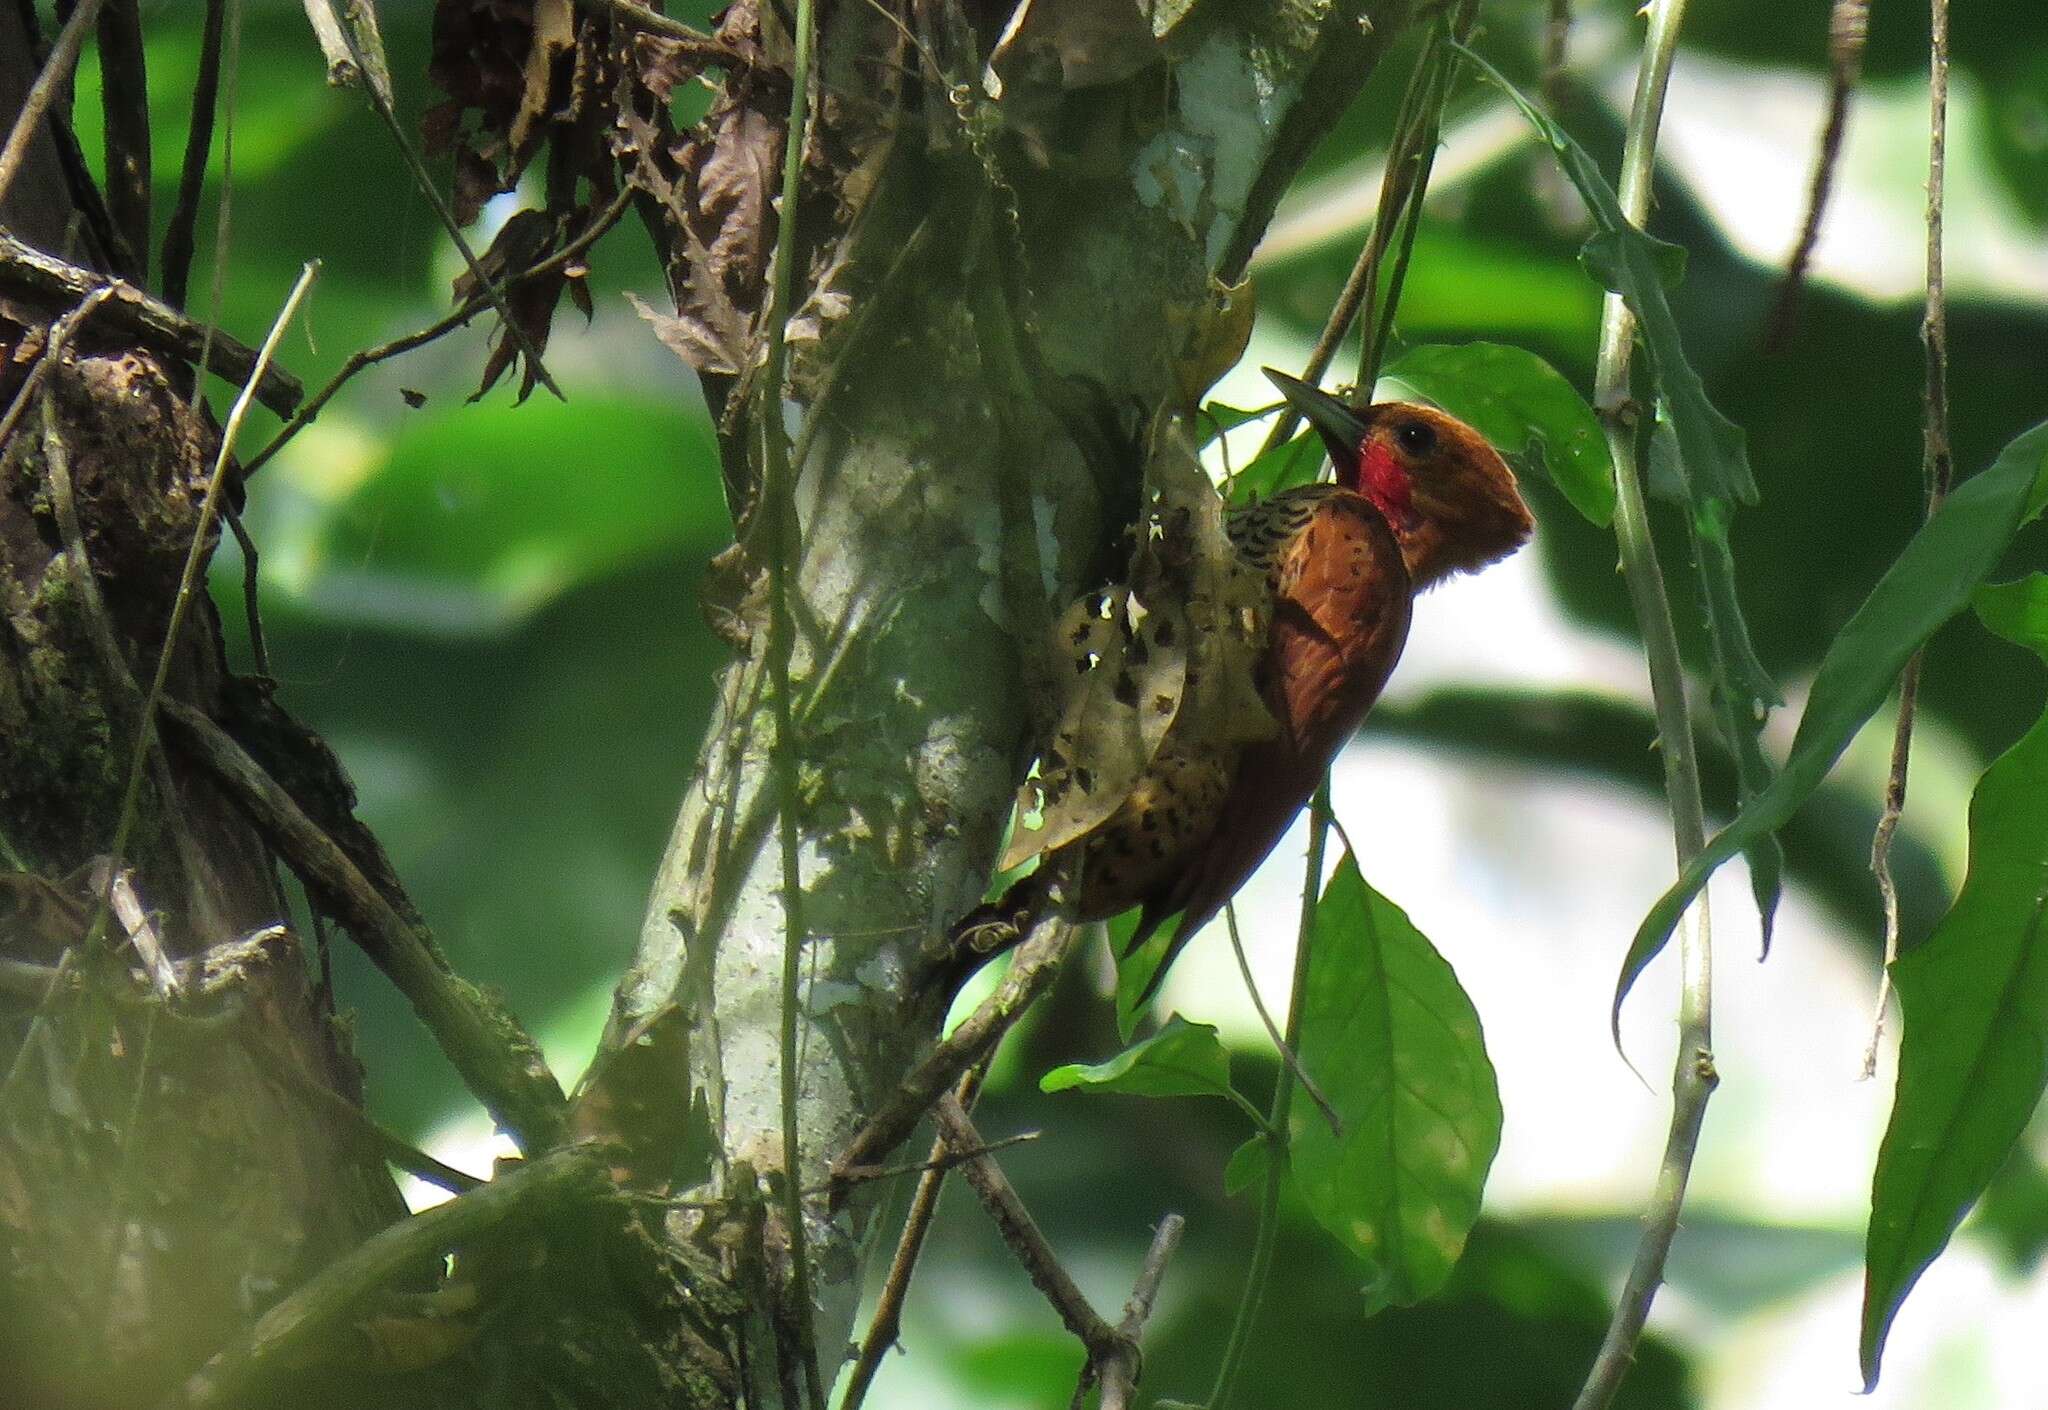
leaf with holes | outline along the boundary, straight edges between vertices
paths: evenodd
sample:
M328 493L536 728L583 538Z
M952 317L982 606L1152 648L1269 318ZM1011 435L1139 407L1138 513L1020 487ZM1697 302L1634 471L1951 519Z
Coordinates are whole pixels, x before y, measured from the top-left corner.
M1058 620L1049 646L1055 684L1053 737L1042 751L1036 776L1024 782L1016 805L1020 818L1037 818L1037 826L1017 826L1000 865L1003 870L1084 836L1111 816L1143 779L1168 729L1181 719L1196 737L1219 744L1262 737L1278 728L1255 688L1253 670L1266 636L1268 607L1263 581L1241 563L1224 530L1222 502L1202 470L1185 433L1170 421L1155 430L1147 471L1149 508L1127 583L1082 598Z
M1308 1101L1294 1102L1290 1122L1290 1167L1303 1199L1318 1221L1373 1270L1366 1290L1369 1308L1413 1304L1439 1287L1448 1276L1479 1213L1482 1189L1499 1141L1503 1113L1477 1015L1451 969L1400 909L1370 887L1347 854L1318 902L1312 951L1302 998L1299 1056L1342 1118L1341 1137Z

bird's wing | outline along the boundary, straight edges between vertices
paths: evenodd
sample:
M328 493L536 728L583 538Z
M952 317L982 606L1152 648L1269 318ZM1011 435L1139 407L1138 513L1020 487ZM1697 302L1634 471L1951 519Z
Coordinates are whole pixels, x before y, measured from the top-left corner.
M1278 736L1245 748L1212 837L1167 895L1148 906L1135 945L1177 910L1182 917L1171 949L1150 982L1155 987L1174 955L1223 905L1270 851L1317 786L1334 754L1357 729L1376 700L1404 647L1413 595L1398 545L1383 518L1363 496L1339 492L1323 494L1295 533L1278 549L1271 566L1276 608L1263 667L1262 694L1282 726Z

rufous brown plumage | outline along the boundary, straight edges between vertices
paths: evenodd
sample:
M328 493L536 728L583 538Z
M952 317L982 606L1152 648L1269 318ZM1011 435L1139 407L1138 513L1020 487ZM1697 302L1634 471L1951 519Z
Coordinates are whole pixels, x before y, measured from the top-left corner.
M1138 785L1107 821L1043 859L1039 880L1078 873L1077 912L1084 919L1107 919L1135 906L1144 907L1132 948L1178 914L1176 937L1145 992L1156 986L1178 949L1215 915L1276 844L1376 701L1405 645L1415 593L1453 574L1478 570L1521 547L1533 527L1511 472L1497 452L1470 426L1434 408L1399 402L1356 408L1289 376L1267 372L1319 434L1330 454L1336 480L1294 488L1230 512L1225 526L1239 555L1265 578L1273 613L1255 684L1280 727L1272 737L1251 744L1202 738L1176 720Z

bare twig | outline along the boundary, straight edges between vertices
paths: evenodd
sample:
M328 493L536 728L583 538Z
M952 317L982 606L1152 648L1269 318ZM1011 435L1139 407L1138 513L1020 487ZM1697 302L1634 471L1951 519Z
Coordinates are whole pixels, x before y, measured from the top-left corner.
M194 1410L256 1403L274 1398L280 1379L319 1361L325 1343L349 1335L366 1299L391 1287L396 1279L435 1256L494 1232L539 1223L555 1213L604 1198L608 1189L601 1147L579 1146L549 1153L438 1207L395 1223L344 1255L263 1315L246 1341L218 1355L162 1403L161 1410Z
M185 306L206 170L209 161L219 95L224 28L228 0L207 0L198 67L190 109L190 120L177 195L166 229L161 256L162 294L168 307L182 310Z
M26 157L27 149L52 101L74 69L86 29L93 25L104 0L80 0L59 34L42 69L25 98L4 146L0 146L0 207L4 207L6 196Z
M479 992L455 976L429 937L408 922L330 835L311 819L272 777L208 716L173 697L161 701L164 722L177 728L182 744L257 825L287 864L343 922L368 955L406 997L447 1056L493 1117L527 1150L546 1149L559 1135L565 1104L558 1083L507 1013L492 1010Z
M1869 0L1833 0L1829 21L1830 84L1827 114L1816 157L1806 212L1768 321L1765 348L1780 349L1791 334L1813 249L1817 243L1845 136L1848 115L1860 76L1868 30Z
M115 0L102 8L98 23L98 57L102 75L102 105L104 116L105 182L110 213L131 261L121 272L137 284L147 284L150 229L152 146L139 0Z
M1423 129L1422 113L1431 89L1440 47L1441 30L1434 30L1412 69L1390 139L1377 210L1370 232L1299 376L1312 385L1318 385L1362 309L1367 310L1376 293L1382 257L1394 231L1394 215L1407 199L1417 172L1415 144ZM1258 453L1264 454L1287 442L1299 424L1299 416L1291 402L1284 402Z
M1948 67L1948 0L1932 0L1930 19L1930 113L1925 302L1921 331L1925 354L1923 469L1926 514L1930 517L1945 499L1952 483L1953 467L1948 432L1948 365L1943 248ZM1905 805L1918 691L1925 649L1915 652L1901 672L1899 709L1882 812L1873 837L1871 864L1883 905L1884 963L1861 1075L1874 1076L1891 984L1891 966L1898 956L1900 925L1897 891L1890 867L1890 849Z
M839 1410L860 1410L882 1361L899 1339L902 1313L917 1262L921 1256L937 1206L947 1167L939 1163L947 1158L951 1148L943 1135L935 1138L928 1158L930 1165L915 1189L870 1325L853 1365ZM963 1109L971 1112L989 1064L985 1056L962 1074L952 1093Z
M179 638L206 559L235 441L257 385L291 319L318 272L318 261L307 262L285 301L257 357L251 376L232 406L221 433L215 462L201 503L152 679L143 699L113 837L110 846L112 875L118 875L139 807L141 783L148 758L155 743L155 717L176 654ZM88 936L88 945L101 933L104 909L96 915Z
M713 37L669 16L659 13L633 0L575 0L578 7L588 13L610 17L630 30L659 36L682 44L686 52L709 63L724 65L735 63L740 56Z
M337 78L330 62L330 81L347 83L359 78L373 110L383 122L415 182L458 251L473 282L499 316L506 337L511 339L525 358L532 377L561 401L567 398L547 370L536 342L511 311L503 284L489 277L396 112L388 79L382 58L367 51L363 42L367 36L344 24L340 36L355 71ZM308 0L308 5L326 5L331 0Z
M906 1138L966 1068L991 1051L1032 1002L1052 984L1078 931L1063 915L1043 919L1016 950L1009 969L990 996L933 1048L932 1052L903 1077L850 1142L835 1166L835 1171L873 1163ZM844 1200L843 1189L833 1200L835 1206Z
M807 1401L812 1410L825 1410L826 1390L818 1364L801 1178L799 1013L803 957L808 939L800 861L798 755L791 678L794 637L789 578L801 555L801 532L783 413L787 352L787 322L793 309L798 215L816 27L813 0L796 0L790 100L784 138L780 210L771 273L766 356L756 420L761 446L763 519L768 532L769 619L765 652L775 730L771 762L775 790L784 928L779 1021L780 1113L783 1168L783 1217L788 1230L791 1291Z
M1621 565L1643 641L1656 713L1677 862L1682 867L1702 850L1706 831L1695 747L1677 638L1650 531L1635 451L1636 409L1629 399L1629 373L1635 322L1625 302L1609 293L1604 309L1595 381L1595 399L1615 468L1617 499L1615 526ZM1573 1410L1605 1410L1630 1367L1676 1233L1706 1108L1717 1081L1711 1046L1712 963L1710 914L1703 894L1680 929L1679 1045L1674 1065L1672 1114L1663 1154L1635 1256L1603 1341ZM1626 132L1618 197L1625 216L1640 227L1649 209L1657 136L1686 0L1651 0L1644 53Z
M1333 1135L1341 1139L1344 1130L1342 1120L1329 1100L1309 1075L1266 1007L1251 971L1240 934L1233 900L1225 905L1226 924L1233 951L1248 997L1283 1062L1287 1065L1304 1091L1316 1104L1330 1125Z
M1185 1228L1185 1219L1180 1214L1169 1212L1161 1219L1117 1328L1121 1344L1096 1368L1100 1385L1099 1410L1128 1410L1134 1399L1141 1363L1138 1341L1151 1312L1168 1263L1176 1252Z
M1268 1158L1251 1262L1226 1346L1208 1402L1209 1410L1224 1410L1260 1308L1278 1234L1279 1197L1286 1166L1285 1158L1293 1084L1293 1070L1283 1065L1278 1075L1264 1134L1268 1143ZM1309 842L1304 874L1304 885L1284 1042L1288 1048L1297 1050L1321 886L1326 842L1333 815L1327 775L1313 797L1309 815Z
M365 369L430 343L465 325L491 305L484 293L473 293L448 314L417 331L352 354L340 370L297 410L263 449L243 463L245 479L273 457L313 421L340 389ZM632 188L624 188L587 228L553 254L506 280L507 287L561 269L576 260L617 223L630 205Z
M1006 1244L1022 1263L1033 1284L1043 1292L1065 1326L1086 1347L1092 1364L1120 1345L1121 1334L1098 1314L1060 1263L1012 1185L992 1158L981 1156L963 1163L961 1173L996 1223ZM947 1145L965 1149L985 1144L961 1103L949 1092L933 1105L932 1117Z
M241 386L255 376L256 400L280 416L289 416L304 394L299 380L278 367L268 366L257 376L257 353L225 334L192 322L175 310L123 282L105 277L29 247L0 229L0 287L17 289L58 302L76 303L100 288L110 289L112 297L103 316L106 321L146 341L151 346L188 361L201 362L209 370Z

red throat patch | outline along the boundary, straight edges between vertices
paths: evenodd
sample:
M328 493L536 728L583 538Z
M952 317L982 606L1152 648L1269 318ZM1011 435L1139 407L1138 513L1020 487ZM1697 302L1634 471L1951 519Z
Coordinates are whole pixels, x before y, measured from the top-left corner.
M1360 475L1360 490L1381 512L1396 529L1404 531L1413 529L1416 520L1411 497L1412 484L1408 471L1400 462L1391 448L1377 439L1369 439L1364 447Z

